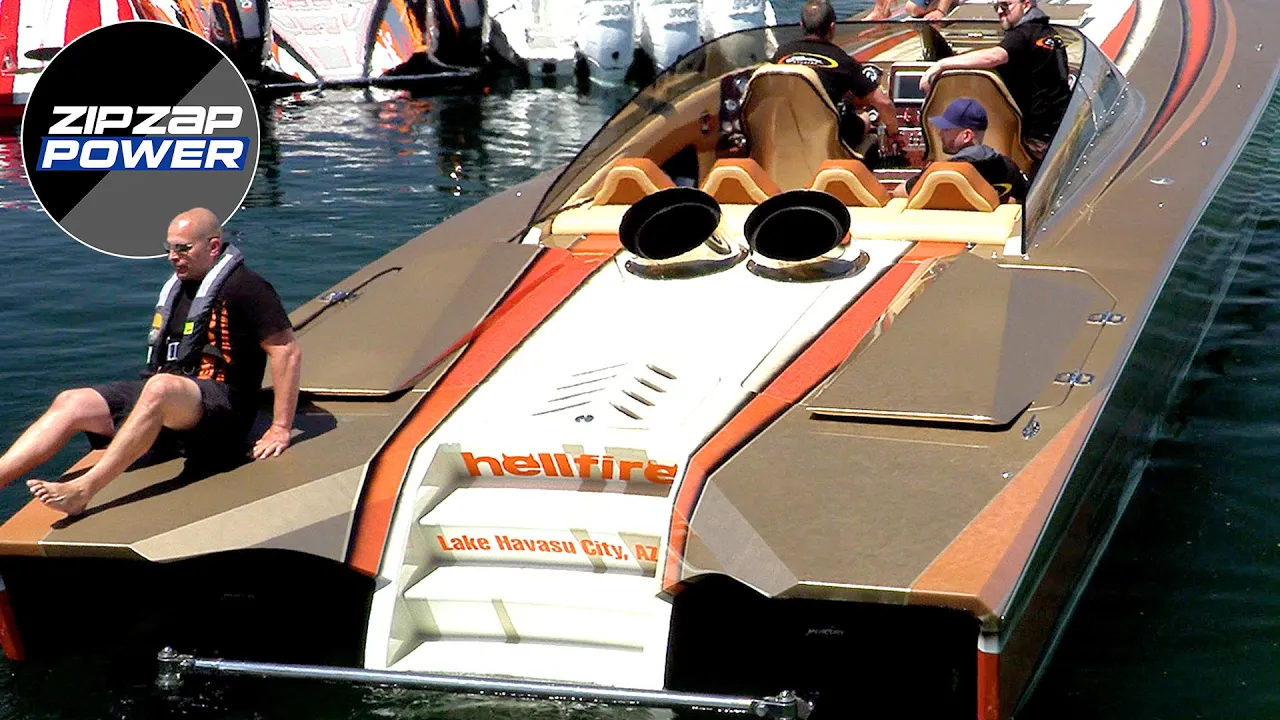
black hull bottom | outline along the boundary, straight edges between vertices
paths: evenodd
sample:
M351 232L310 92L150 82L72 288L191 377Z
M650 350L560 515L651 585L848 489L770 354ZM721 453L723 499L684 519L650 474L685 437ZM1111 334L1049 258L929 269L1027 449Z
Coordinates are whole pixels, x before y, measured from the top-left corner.
M110 647L112 656L154 663L155 653L165 646L216 657L360 666L373 580L330 561L283 551L260 550L236 552L166 564L139 561L80 558L4 558L0 566L27 659L45 660L80 651L98 653Z

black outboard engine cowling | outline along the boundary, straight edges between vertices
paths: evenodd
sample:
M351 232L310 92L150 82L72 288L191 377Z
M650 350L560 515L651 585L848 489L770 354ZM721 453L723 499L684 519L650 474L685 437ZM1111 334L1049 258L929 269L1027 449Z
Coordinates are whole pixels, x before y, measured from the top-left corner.
M487 7L485 0L418 0L409 6L416 13L423 13L422 22L426 32L429 51L435 61L444 65L470 68L481 67L485 61L485 31Z
M210 0L206 6L207 17L205 23L207 39L224 52L245 78L252 79L261 75L267 56L270 30L267 0Z

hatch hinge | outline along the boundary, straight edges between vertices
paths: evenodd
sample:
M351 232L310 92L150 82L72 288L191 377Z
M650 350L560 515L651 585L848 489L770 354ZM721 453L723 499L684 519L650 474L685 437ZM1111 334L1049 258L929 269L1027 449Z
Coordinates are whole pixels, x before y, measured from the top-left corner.
M1038 435L1041 429L1041 424L1035 415L1032 415L1026 424L1022 429L1021 434L1024 439L1029 440Z
M1127 317L1123 314L1106 311L1107 312L1100 312L1089 315L1086 322L1091 325L1118 325L1123 323Z
M1058 373L1054 379L1054 383L1063 385L1074 386L1086 386L1092 384L1095 375L1078 370L1074 370Z

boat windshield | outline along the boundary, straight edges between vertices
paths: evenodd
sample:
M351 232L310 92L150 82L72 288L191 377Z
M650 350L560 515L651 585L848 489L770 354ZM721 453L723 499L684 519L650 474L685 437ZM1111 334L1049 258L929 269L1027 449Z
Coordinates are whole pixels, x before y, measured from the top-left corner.
M804 37L799 24L740 31L709 42L683 57L636 94L595 135L563 171L544 196L533 217L539 220L563 206L610 162L621 157L648 157L661 164L677 149L670 140L688 127L701 125L702 143L715 148L721 138L721 119L716 111L722 101L722 88L738 82L740 91L752 69L765 64L780 45ZM947 23L938 31L929 23L879 22L838 22L834 41L865 65L874 65L885 77L882 85L886 87L892 71L913 63L918 66L933 59L941 37L956 53L997 45L1003 33L998 21L959 21ZM1090 45L1076 29L1059 26L1060 34L1066 42L1073 80Z

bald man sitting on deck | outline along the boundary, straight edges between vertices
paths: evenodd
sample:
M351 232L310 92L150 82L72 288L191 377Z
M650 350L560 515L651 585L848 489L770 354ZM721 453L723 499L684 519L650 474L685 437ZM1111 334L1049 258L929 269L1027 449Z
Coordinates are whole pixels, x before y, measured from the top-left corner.
M289 446L299 387L301 354L279 296L268 282L244 265L240 251L223 241L222 226L210 210L198 208L178 214L169 226L164 247L175 273L161 291L150 335L145 379L113 382L61 392L43 416L30 426L0 459L0 485L7 484L52 458L77 432L85 432L93 447L106 449L95 465L81 476L63 483L28 479L29 491L45 505L73 516L83 512L94 495L152 449L164 453L179 451L204 466L223 467L246 457L248 435L255 417L266 364L270 362L274 384L273 422L247 453L257 459L277 456Z

